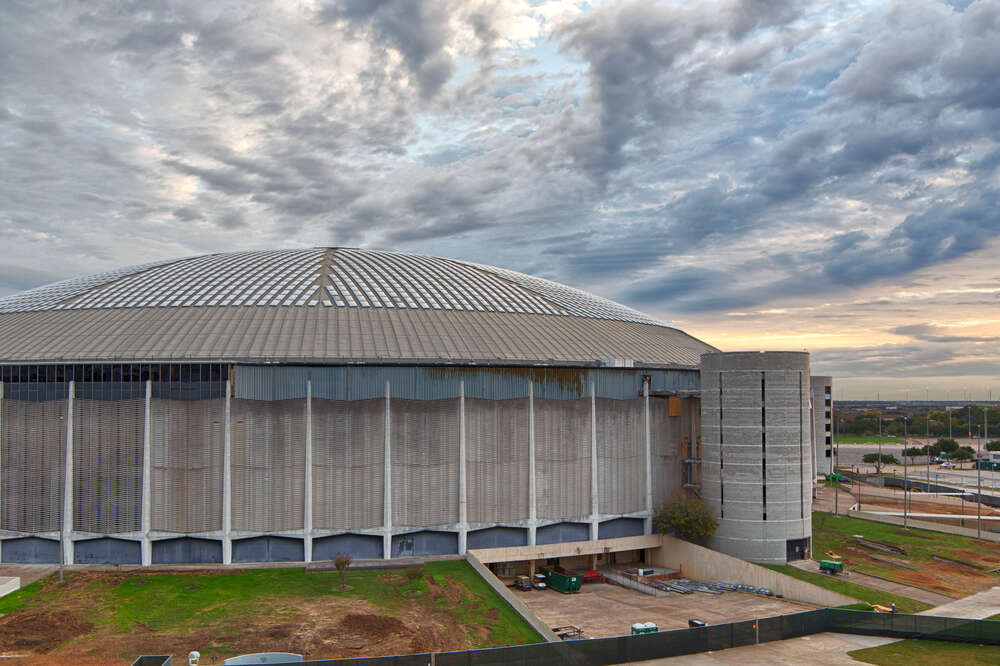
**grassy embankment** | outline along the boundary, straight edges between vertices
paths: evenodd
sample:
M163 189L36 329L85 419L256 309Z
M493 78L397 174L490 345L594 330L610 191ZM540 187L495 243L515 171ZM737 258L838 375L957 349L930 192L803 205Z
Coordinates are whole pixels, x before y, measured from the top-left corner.
M969 560L971 555L996 556L998 549L997 544L968 537L914 528L904 529L899 526L822 512L813 512L813 554L820 559L826 551L841 553L847 543L851 543L853 535L860 535L866 539L902 547L906 555L894 555L873 551L874 554L884 559L900 560L915 568L940 569L942 564L932 559L934 555L961 561ZM868 559L849 566L853 570L901 581L905 570L887 563Z
M870 604L889 605L895 602L900 610L910 612L914 609L923 610L930 608L930 605L902 596L870 588L841 579L831 575L809 572L787 565L763 565L768 568L784 574L848 596ZM862 610L868 610L855 604L845 607L853 609Z
M122 632L168 633L174 635L210 629L218 644L202 646L203 655L231 653L225 636L252 628L259 620L273 621L275 614L290 616L313 603L359 600L377 607L381 614L391 616L406 611L411 612L415 604L437 614L446 614L452 626L468 635L470 645L476 648L542 642L542 638L463 561L428 562L420 575L401 575L397 569L393 583L386 582L386 571L362 570L347 572L347 590L340 590L340 578L336 572L306 573L301 567L217 572L151 573L120 574L117 581L90 577L83 573L69 573L64 586L55 585L52 575L0 599L0 615L19 612L44 613L55 608L68 609L94 625L89 635L73 637L72 644L86 651L89 638ZM453 595L441 594L450 586L465 587Z
M894 437L882 437L881 440L875 436L838 436L834 438L834 444L845 443L843 444L864 443L868 443L877 444L880 440L883 444L892 443L902 443L902 438Z

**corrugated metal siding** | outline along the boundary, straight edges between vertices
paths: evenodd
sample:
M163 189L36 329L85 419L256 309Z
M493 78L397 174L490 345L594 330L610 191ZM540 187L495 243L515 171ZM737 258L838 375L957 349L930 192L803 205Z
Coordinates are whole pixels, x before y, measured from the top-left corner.
M537 514L539 518L562 519L588 516L591 512L591 402L587 398L572 401L544 399L534 399L535 421L537 489Z
M527 399L493 400L466 398L467 476L468 521L473 524L509 523L529 518L529 408Z
M9 399L5 397L0 403L2 423L0 450L0 530L29 533L59 530L61 521L63 489L67 403L65 399L46 401ZM3 387L9 394L12 385Z
M390 411L391 429L392 505L393 525L418 527L458 523L459 401L454 399L416 401L403 399L392 399Z
M303 528L304 511L305 457L305 400L284 400L271 403L233 399L232 404L231 446L232 450L232 511L233 529L239 531L273 532Z
M163 400L154 398L151 402L151 525L153 530L183 533L192 533L218 530L222 528L222 491L224 440L225 401L221 399L196 401L188 400Z
M601 398L596 399L599 495L600 500L599 509L602 514L624 514L645 510L645 489L642 481L645 477L645 448L644 401L639 398L628 400L612 400Z
M313 491L313 524L316 529L353 530L379 527L383 522L385 415L385 400L337 401L313 397L312 405Z
M74 530L109 534L138 531L140 527L141 491L143 456L144 400L92 400L76 398L73 404L73 486Z

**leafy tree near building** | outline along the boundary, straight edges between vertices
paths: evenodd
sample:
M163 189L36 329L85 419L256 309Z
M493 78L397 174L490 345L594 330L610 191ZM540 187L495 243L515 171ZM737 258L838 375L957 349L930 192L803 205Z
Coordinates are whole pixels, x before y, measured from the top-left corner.
M664 504L653 518L654 528L661 533L673 532L681 538L695 541L711 536L718 527L718 522L701 500L693 497L679 497Z
M989 451L1000 451L1000 440L992 440L987 443L986 448Z

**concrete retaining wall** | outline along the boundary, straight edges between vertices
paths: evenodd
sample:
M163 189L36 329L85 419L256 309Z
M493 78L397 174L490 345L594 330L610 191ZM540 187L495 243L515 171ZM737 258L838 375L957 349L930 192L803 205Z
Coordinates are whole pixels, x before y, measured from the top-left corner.
M0 598L19 589L20 587L20 577L0 577Z
M651 551L652 565L680 570L683 577L707 581L716 581L748 585L770 589L788 599L832 607L856 603L856 599L785 575L731 556L696 545L671 536L663 535L661 548Z
M493 575L491 571L471 553L467 553L465 559L488 585L499 595L527 622L546 640L550 642L560 642L559 637L536 616L498 579Z

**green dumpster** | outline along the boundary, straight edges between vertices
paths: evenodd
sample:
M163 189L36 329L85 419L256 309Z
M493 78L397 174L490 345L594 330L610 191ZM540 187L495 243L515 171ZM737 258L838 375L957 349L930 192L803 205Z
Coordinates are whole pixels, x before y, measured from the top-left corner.
M832 574L841 573L844 569L844 564L842 561L828 560L820 560L820 571Z
M545 581L548 587L563 593L572 593L580 591L582 583L582 576L578 574L565 574L549 569L541 569L546 578Z

